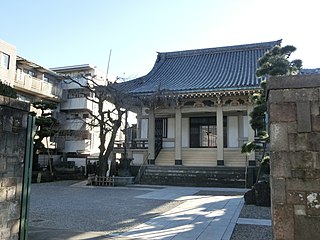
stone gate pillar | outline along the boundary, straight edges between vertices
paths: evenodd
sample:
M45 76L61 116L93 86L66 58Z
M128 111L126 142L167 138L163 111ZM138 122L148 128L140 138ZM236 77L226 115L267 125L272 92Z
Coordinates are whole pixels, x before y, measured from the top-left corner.
M20 223L21 205L23 182L24 159L26 140L27 117L28 115L29 107L27 103L18 101L4 96L0 96L0 239L19 239Z
M273 231L273 239L293 239L300 240L319 239L320 233L320 108L320 74L314 75L301 75L295 76L273 77L268 80L267 87L267 91L270 126L271 170L271 196Z

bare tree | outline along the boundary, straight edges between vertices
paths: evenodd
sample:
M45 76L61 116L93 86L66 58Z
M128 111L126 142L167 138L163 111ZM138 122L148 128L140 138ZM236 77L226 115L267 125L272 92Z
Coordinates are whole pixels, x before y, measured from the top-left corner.
M128 105L129 94L118 89L115 82L111 82L107 80L105 85L101 85L94 77L88 77L84 75L79 76L87 81L82 82L77 78L67 77L64 81L67 83L74 83L88 91L88 94L84 94L86 98L97 106L97 114L90 112L92 122L87 123L90 127L99 129L99 137L100 141L99 148L99 161L98 176L106 176L108 169L108 159L114 148L114 144L118 131L121 126L125 111L124 106Z

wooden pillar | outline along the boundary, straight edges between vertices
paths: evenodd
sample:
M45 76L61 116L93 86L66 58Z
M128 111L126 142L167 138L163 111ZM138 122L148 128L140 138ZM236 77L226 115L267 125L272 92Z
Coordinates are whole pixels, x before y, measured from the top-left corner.
M139 139L141 138L141 123L142 125L141 117L141 113L138 113L136 119L137 117L137 128L136 132L137 130L136 134L136 138Z
M247 107L248 123L248 140L249 142L254 141L255 133L250 124L251 119L250 114L251 113L253 109L253 105L248 105ZM256 166L255 153L254 151L250 153L248 159L249 166Z
M148 124L148 163L151 164L155 164L155 117L153 109L152 111L151 109L149 113Z
M223 115L222 106L220 105L217 106L217 111L216 115L217 119L217 165L219 166L223 166L224 164L224 149L223 129Z
M181 155L182 149L182 120L181 109L179 108L176 109L175 118L175 165L182 165L182 159Z
M244 134L244 130L243 125L244 125L243 120L243 116L238 116L238 147L242 147L243 143Z

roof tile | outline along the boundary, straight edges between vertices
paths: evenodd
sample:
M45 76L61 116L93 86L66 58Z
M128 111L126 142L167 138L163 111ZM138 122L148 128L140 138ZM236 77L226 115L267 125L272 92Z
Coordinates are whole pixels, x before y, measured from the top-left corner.
M261 80L261 78L256 77L257 62L259 58L263 56L265 52L272 48L273 46L281 44L281 39L277 41L251 44L234 46L213 48L159 53L153 69L147 75L121 84L121 88L126 89L132 93L141 94L149 94L158 90L168 90L183 93L191 92L214 91L258 88Z

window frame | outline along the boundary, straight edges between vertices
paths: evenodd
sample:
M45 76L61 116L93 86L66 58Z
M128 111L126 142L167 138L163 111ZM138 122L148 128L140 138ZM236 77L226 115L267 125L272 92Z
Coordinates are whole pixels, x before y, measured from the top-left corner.
M0 65L2 68L9 69L10 65L10 55L3 52L0 52L1 53L0 56Z
M190 136L189 147L192 148L217 148L217 137L218 139L217 130L217 123L216 116L211 116L213 117L190 117L189 124L189 138ZM211 136L212 139L208 138L208 142L207 146L202 145L203 141L201 139L201 129L207 128L209 130L206 132L210 133L210 128L212 128L213 132ZM227 147L227 118L225 115L223 118L223 134L224 144L223 142L224 147ZM209 144L211 140L212 144Z

